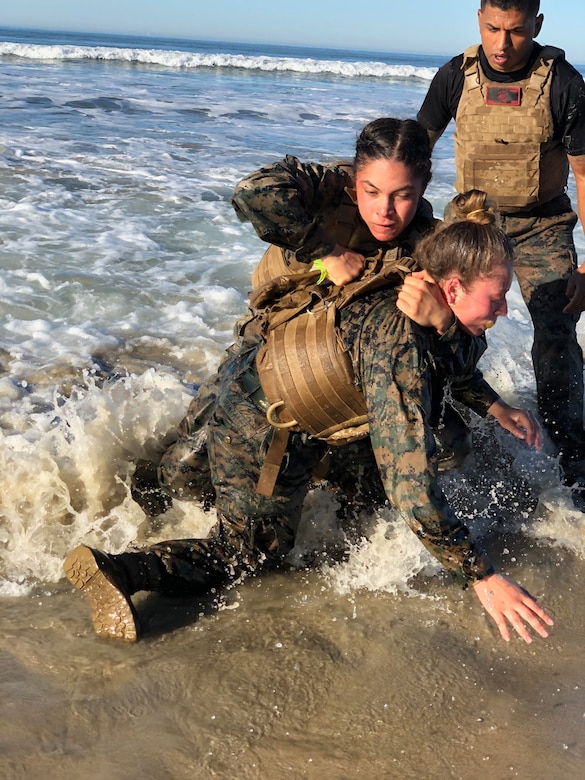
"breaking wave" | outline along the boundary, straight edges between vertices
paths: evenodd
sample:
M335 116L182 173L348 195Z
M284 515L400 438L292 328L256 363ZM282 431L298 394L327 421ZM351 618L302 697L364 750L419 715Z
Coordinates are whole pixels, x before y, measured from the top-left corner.
M284 72L315 75L319 74L347 78L367 78L430 81L436 72L435 68L421 67L405 64L388 64L377 61L351 61L277 56L218 53L203 53L173 50L95 46L63 45L48 45L1 42L0 47L0 57L16 57L24 59L62 62L88 60L126 64L148 65L173 69L234 69L275 73Z

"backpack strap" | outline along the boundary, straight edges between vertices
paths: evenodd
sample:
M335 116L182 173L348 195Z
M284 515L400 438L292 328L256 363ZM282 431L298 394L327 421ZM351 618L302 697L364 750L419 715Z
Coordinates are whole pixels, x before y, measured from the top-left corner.
M260 495L268 497L272 496L283 458L288 445L289 435L289 430L285 428L273 428L273 436L263 463L259 479L256 486L256 492Z

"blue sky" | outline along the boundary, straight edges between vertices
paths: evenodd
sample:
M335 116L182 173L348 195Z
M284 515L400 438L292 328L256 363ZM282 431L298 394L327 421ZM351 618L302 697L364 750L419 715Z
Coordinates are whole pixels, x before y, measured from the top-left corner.
M272 0L100 0L92 4L81 0L4 0L0 16L0 26L13 26L43 29L156 35L197 39L318 45L333 48L420 52L453 55L478 39L476 16L479 0L370 0L362 5L354 0L295 0L289 3ZM585 64L585 0L541 0L541 9L546 18L539 41L565 48L569 60Z

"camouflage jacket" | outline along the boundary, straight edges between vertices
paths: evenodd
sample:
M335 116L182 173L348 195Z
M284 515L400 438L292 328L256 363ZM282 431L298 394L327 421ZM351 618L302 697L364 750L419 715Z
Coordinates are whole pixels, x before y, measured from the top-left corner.
M469 350L469 341L456 325L440 338L431 329L418 326L402 314L395 306L396 290L378 292L350 304L342 313L340 328L345 345L349 349L357 379L365 395L370 428L370 438L385 491L390 502L401 514L422 543L445 567L469 580L476 580L492 572L494 567L481 549L471 538L468 529L453 513L437 483L436 442L429 423L434 376L438 364L443 372L447 366L456 371L459 390L467 389L472 399L483 381L475 365L482 352L479 340L474 340L475 350ZM491 391L491 402L499 397L486 385ZM491 405L486 396L484 403Z

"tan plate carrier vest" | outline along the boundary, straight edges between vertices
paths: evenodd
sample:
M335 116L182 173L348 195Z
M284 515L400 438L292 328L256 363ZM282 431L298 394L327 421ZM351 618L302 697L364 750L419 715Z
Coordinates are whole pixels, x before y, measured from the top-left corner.
M273 439L266 457L257 488L259 494L271 496L291 431L305 431L331 445L338 445L367 436L368 428L365 399L355 380L352 362L338 330L338 312L356 298L379 289L399 285L404 277L417 267L410 257L401 258L401 249L397 248L366 258L364 271L358 280L341 287L328 284L316 284L319 271L308 271L282 275L269 281L251 294L250 303L253 310L264 317L263 327L265 343L260 349L256 361L258 375L269 405L266 417L274 429Z
M550 99L550 93L554 60L565 56L563 51L554 47L544 47L530 75L524 80L508 84L489 82L480 66L478 45L466 49L463 57L464 85L455 120L456 188L459 193L475 188L486 191L497 203L503 213L526 209L537 204L542 204L564 193L568 175L568 160L561 141L553 138L554 128Z

